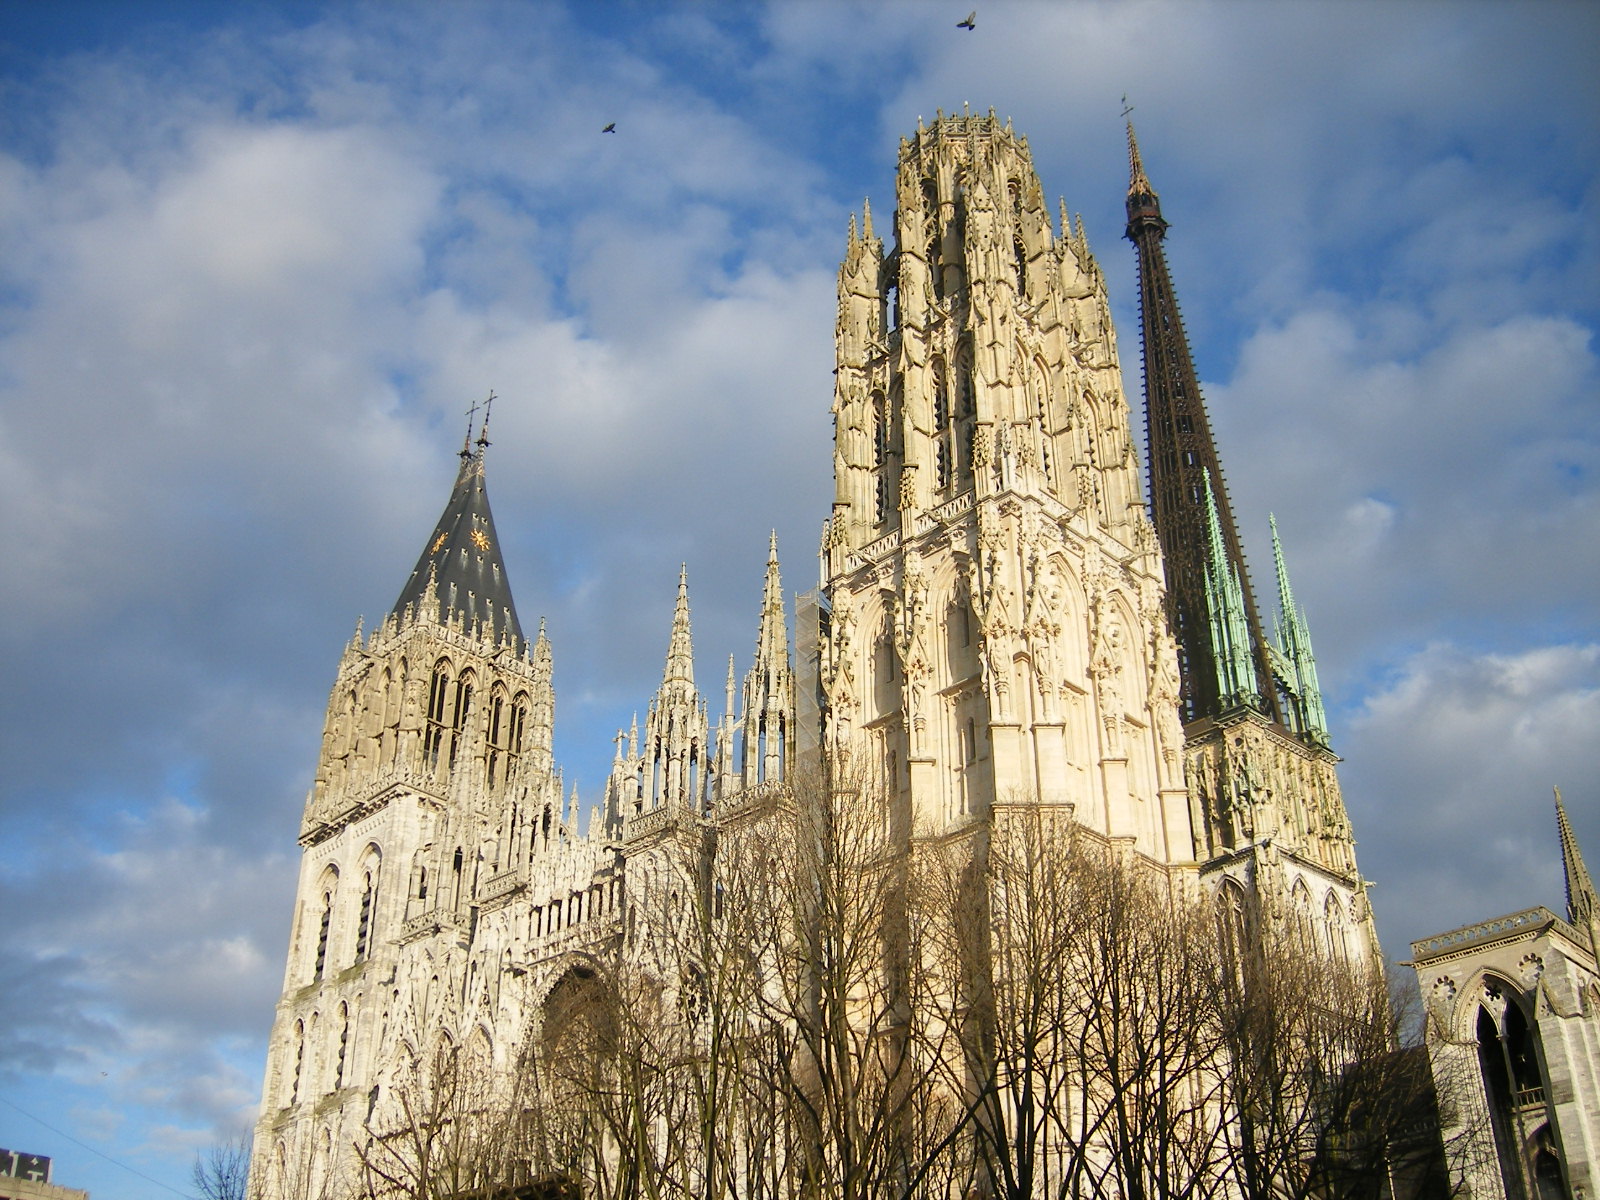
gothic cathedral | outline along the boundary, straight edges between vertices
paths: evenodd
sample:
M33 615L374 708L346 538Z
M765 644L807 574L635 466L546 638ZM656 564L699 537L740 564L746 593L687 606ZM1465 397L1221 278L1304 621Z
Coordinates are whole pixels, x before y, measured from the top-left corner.
M261 1200L331 1195L362 1141L398 1118L393 1064L441 1036L474 1049L488 1076L514 1075L519 1043L580 992L600 949L673 936L665 848L693 830L703 860L716 855L715 830L797 778L849 763L872 776L890 837L903 844L959 840L1016 812L1049 811L1217 900L1224 910L1293 920L1331 956L1372 965L1381 959L1328 741L1309 638L1272 531L1281 616L1270 640L1260 617L1162 251L1165 223L1132 139L1128 226L1140 267L1150 500L1146 502L1104 280L1081 226L1048 210L1026 141L992 115L943 116L901 143L888 242L867 210L851 220L838 286L833 505L824 525L824 585L786 606L775 543L769 548L754 660L740 685L731 665L719 712L695 685L687 576L679 576L662 682L640 726L620 734L605 793L584 812L552 758L552 636L525 636L509 589L485 486L487 425L468 436L453 492L394 608L371 633L357 632L340 661L300 838L303 854L285 981L272 1034L251 1176Z

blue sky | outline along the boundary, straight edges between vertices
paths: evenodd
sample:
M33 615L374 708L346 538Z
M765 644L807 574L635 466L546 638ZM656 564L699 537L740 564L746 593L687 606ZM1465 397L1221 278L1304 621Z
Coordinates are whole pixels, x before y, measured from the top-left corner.
M1124 93L1171 227L1167 246L1259 590L1268 584L1267 512L1275 512L1317 649L1349 806L1388 952L1404 958L1408 940L1561 895L1549 789L1560 784L1580 836L1600 860L1600 245L1596 4L1146 2L983 5L972 34L954 28L971 4L113 3L0 3L0 655L0 807L9 846L0 941L15 982L0 995L0 1144L55 1156L58 1182L135 1200L185 1192L193 1152L251 1124L288 925L298 824L335 662L357 619L387 611L447 496L467 406L496 390L490 489L523 624L547 617L555 655L558 757L587 802L597 799L614 732L660 680L679 562L689 563L700 681L717 690L730 652L749 663L769 529L777 528L789 588L815 582L815 543L829 499L833 281L849 214L867 195L887 214L897 140L938 109L995 108L1028 137L1045 191L1082 215L1112 292L1129 395L1140 387L1134 261L1122 232Z

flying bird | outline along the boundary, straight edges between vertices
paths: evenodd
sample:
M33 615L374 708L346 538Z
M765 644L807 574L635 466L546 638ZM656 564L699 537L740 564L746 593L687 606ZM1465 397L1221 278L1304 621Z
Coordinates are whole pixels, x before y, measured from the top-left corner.
M604 126L602 130L603 133L614 133L616 130L616 122L611 122Z
M969 31L975 30L975 23L976 11L974 10L968 15L964 21L958 22L957 27Z

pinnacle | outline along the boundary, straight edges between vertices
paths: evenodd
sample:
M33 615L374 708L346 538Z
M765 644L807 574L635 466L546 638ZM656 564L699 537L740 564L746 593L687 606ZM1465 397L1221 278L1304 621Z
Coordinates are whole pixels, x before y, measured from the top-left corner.
M1559 788L1555 788L1554 793L1562 857L1569 920L1576 925L1585 925L1593 918L1600 915L1596 910L1600 903L1563 805Z
M692 646L686 563L680 567L677 597L664 678L665 682L681 681L693 685Z
M1153 197L1157 195L1146 174L1141 159L1134 129L1130 119L1127 123L1127 131L1129 151L1130 175L1129 195L1147 195Z

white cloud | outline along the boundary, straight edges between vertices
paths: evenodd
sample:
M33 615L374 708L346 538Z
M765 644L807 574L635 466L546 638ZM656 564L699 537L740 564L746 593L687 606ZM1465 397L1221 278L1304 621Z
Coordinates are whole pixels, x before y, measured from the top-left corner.
M1359 839L1363 872L1379 883L1374 902L1391 956L1404 957L1404 942L1539 903L1564 911L1551 788L1560 785L1581 842L1600 847L1600 654L1595 643L1550 645L1508 654L1480 653L1438 642L1407 658L1389 684L1366 698L1340 748L1347 760L1341 776Z

